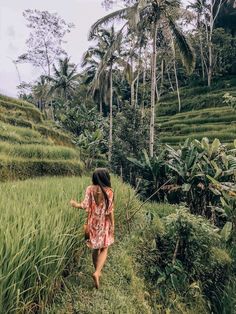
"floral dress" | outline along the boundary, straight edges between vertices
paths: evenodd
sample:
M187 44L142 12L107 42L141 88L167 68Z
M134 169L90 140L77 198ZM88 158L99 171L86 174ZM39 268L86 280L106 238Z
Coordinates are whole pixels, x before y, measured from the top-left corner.
M107 247L114 242L114 234L111 228L111 222L109 214L113 212L114 208L113 207L113 192L111 188L107 187L105 188L109 201L109 206L106 210L106 205L104 200L98 205L96 204L94 196L96 192L97 187L93 185L87 187L84 200L81 204L82 208L84 208L88 214L89 241L88 239L87 244L90 248L97 249Z

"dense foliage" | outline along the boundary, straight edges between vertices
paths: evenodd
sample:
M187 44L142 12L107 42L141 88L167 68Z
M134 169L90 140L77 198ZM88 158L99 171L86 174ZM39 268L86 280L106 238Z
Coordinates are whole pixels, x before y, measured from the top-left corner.
M154 216L149 224L148 228L141 232L142 240L139 245L138 258L141 269L144 275L151 293L150 297L153 305L154 310L160 311L161 313L168 310L175 313L209 313L213 311L215 313L227 313L227 307L222 301L225 286L230 278L232 260L229 254L225 248L217 229L203 218L191 215L184 209L180 209L174 213L163 218L161 221Z

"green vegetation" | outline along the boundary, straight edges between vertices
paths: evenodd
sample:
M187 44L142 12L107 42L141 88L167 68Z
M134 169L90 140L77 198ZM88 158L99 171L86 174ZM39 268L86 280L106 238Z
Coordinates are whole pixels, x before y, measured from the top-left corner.
M30 177L50 175L79 175L82 173L83 165L80 161L80 155L79 150L74 147L72 143L71 136L61 130L52 122L46 121L40 111L31 104L20 100L14 99L0 95L0 180L3 181L11 179L24 179Z
M0 181L32 178L23 182L1 183L0 215L0 254L2 265L0 272L0 313L101 313L224 314L235 313L236 277L236 139L236 78L236 39L235 9L232 1L193 0L184 12L180 2L131 0L121 0L124 7L101 18L92 25L89 34L93 44L83 56L83 71L78 72L77 67L63 51L64 36L74 27L56 14L37 10L25 10L23 14L30 32L26 42L27 50L13 63L26 62L42 70L36 82L19 84L20 97L30 102L0 95ZM84 247L82 227L86 214L69 207L68 202L71 197L80 199L90 181L88 177L61 178L66 175L77 176L100 165L105 165L114 173L119 174L122 180L114 177L116 228L116 244L110 248L111 253L102 278L102 288L97 292L92 288L91 271L91 256ZM50 176L61 175L57 178L31 179L37 176ZM111 6L117 1L104 0L102 4ZM185 26L191 20L191 27L187 32ZM153 201L142 203L136 193L144 200ZM129 182L136 190L125 184L123 180ZM119 25L106 26L119 20Z
M173 93L164 97L163 103L162 100L158 106L157 127L157 131L160 136L161 142L173 145L177 145L184 142L186 138L195 139L199 140L204 137L208 137L211 141L217 138L224 143L228 143L235 139L236 129L236 113L234 109L226 105L223 97L226 92L230 90L230 94L235 95L235 79L222 81L225 87L219 90L217 84L210 89L206 87L184 88L180 90L182 102L182 108L184 112L178 114L178 104L176 100L177 95Z
M122 240L111 247L108 259L101 281L101 287L98 291L94 289L91 276L93 270L90 253L87 249L80 257L80 260L76 260L72 272L64 281L64 290L59 292L54 300L54 304L47 308L46 313L72 313L76 312L89 314L95 313L120 313L175 313L182 314L209 313L214 310L214 313L226 313L233 304L230 299L231 292L224 288L230 284L232 259L217 229L204 218L191 215L184 209L176 209L176 207L164 204L146 204L140 216L130 234L120 239ZM222 297L225 301L223 310L221 299ZM179 243L177 249L175 243Z
M1 227L0 236L1 275L0 290L0 313L14 313L14 309L25 312L36 309L43 310L47 301L51 300L52 296L60 287L63 272L69 265L76 253L83 251L83 245L82 241L83 231L82 225L85 218L85 213L71 208L68 203L71 198L82 199L85 188L90 182L89 177L79 177L75 178L52 178L38 179L12 183L1 183L0 218ZM127 234L126 213L131 214L140 203L134 195L134 190L113 177L114 194L119 196L116 201L117 232L121 238ZM78 261L82 263L82 259Z

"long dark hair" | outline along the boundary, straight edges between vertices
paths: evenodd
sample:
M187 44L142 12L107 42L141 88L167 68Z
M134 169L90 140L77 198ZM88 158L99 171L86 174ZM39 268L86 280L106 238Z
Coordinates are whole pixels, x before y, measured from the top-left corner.
M107 169L105 168L96 168L92 175L92 179L93 185L98 185L101 189L104 196L106 207L106 211L109 207L109 199L107 194L104 188L107 187L111 188L111 184L110 175Z

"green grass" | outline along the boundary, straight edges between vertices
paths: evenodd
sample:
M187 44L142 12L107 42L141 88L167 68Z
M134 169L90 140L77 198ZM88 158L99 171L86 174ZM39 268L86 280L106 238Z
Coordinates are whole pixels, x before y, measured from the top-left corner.
M91 276L93 269L90 250L84 250L81 260L76 260L72 272L64 281L64 291L60 291L56 296L51 306L47 306L46 314L66 314L78 313L85 314L102 313L149 314L153 313L153 305L150 301L151 297L142 277L139 271L139 265L137 262L137 248L141 241L140 232L146 229L149 222L146 218L146 213L153 213L158 214L161 218L175 211L175 207L168 204L146 203L143 207L141 212L129 235L126 230L120 237L120 232L123 228L117 230L116 235L119 235L119 239L109 250L107 263L104 268L101 280L101 286L99 290L94 289ZM119 199L124 197L116 191L118 204L116 206L118 212L121 204ZM116 225L119 221L116 216Z
M6 97L0 94L0 181L16 179L25 179L30 177L50 175L80 175L82 171L83 167L79 159L80 156L79 151L72 142L72 135L65 132L52 121L46 120L44 116L33 104L17 99Z
M41 176L73 176L82 174L84 168L82 163L78 160L71 159L67 160L59 159L54 160L48 159L23 158L9 158L9 156L4 155L0 155L0 181L14 180L19 179L21 180L34 177Z
M74 149L68 147L58 146L53 146L38 144L31 144L19 145L21 144L12 145L11 144L2 142L1 144L0 142L0 153L4 154L11 157L31 158L40 159L62 160L75 159L79 159L79 152Z
M12 183L0 183L1 194L0 203L0 222L1 226L0 233L1 278L0 285L0 312L5 314L12 313L29 312L37 309L42 312L47 302L51 301L56 291L60 290L63 272L69 265L74 257L74 253L81 254L84 246L82 239L82 225L85 220L84 211L71 208L67 202L72 198L83 199L85 188L91 182L89 177L75 177L73 178L49 178L20 181ZM140 204L133 191L128 185L124 184L118 179L113 176L112 181L116 198L115 216L116 222L117 241L124 238L127 233L128 227L125 221L127 212L131 214ZM118 254L114 258L113 264L117 261L117 273L113 280L119 281L119 276L124 275L126 282L132 281L132 290L122 291L119 286L113 288L113 292L116 293L117 299L122 301L125 309L125 301L128 301L127 291L131 292L135 290L140 292L138 296L142 298L142 287L136 287L140 282L138 278L134 283L129 277L131 272L135 275L128 257ZM84 259L80 258L79 263L84 265ZM130 300L130 304L134 304L136 300ZM126 273L122 273L127 266ZM120 258L119 263L116 258ZM104 291L108 296L108 291ZM84 283L87 285L86 278Z
M6 96L2 94L0 94L0 101L4 101L9 102L15 104L17 104L21 106L27 107L31 107L34 106L30 103L21 99L17 99L12 97Z
M91 260L91 252L87 251L83 254L83 258L78 262L73 271L64 281L65 285L65 289L63 293L59 293L55 299L53 304L44 311L48 314L69 314L76 313L85 314L102 313L107 314L111 313L134 314L149 314L153 313L152 309L148 301L148 293L143 280L138 275L138 271L135 263L135 259L132 253L134 243L132 237L131 240L127 238L123 242L115 243L109 250L107 263L104 268L101 280L101 288L98 290L94 289L91 275L93 271Z
M230 79L222 79L222 80L212 84L211 89L206 86L186 87L180 88L180 92L182 107L182 112L187 112L193 110L197 110L212 107L221 107L226 105L223 102L223 95L227 92L233 95L236 95L235 87L236 85L236 80L234 76ZM161 97L161 101L158 107L158 116L172 115L178 113L178 107L177 92L171 92Z
M235 80L234 78L230 80L222 80L221 84L216 84L210 89L203 86L192 88L181 88L182 109L182 113L177 113L178 104L176 98L176 93L171 93L163 97L162 102L158 105L156 122L157 130L157 135L162 143L167 143L173 145L177 145L185 141L186 138L196 139L200 139L203 137L207 137L211 140L217 138L222 142L227 144L236 138L236 111L227 106L223 103L223 95L228 92L235 96Z
M43 121L43 117L39 110L35 107L33 105L29 106L22 105L20 104L3 101L0 100L0 106L8 110L16 110L21 111L26 115L27 119L34 121L36 123L40 123Z

